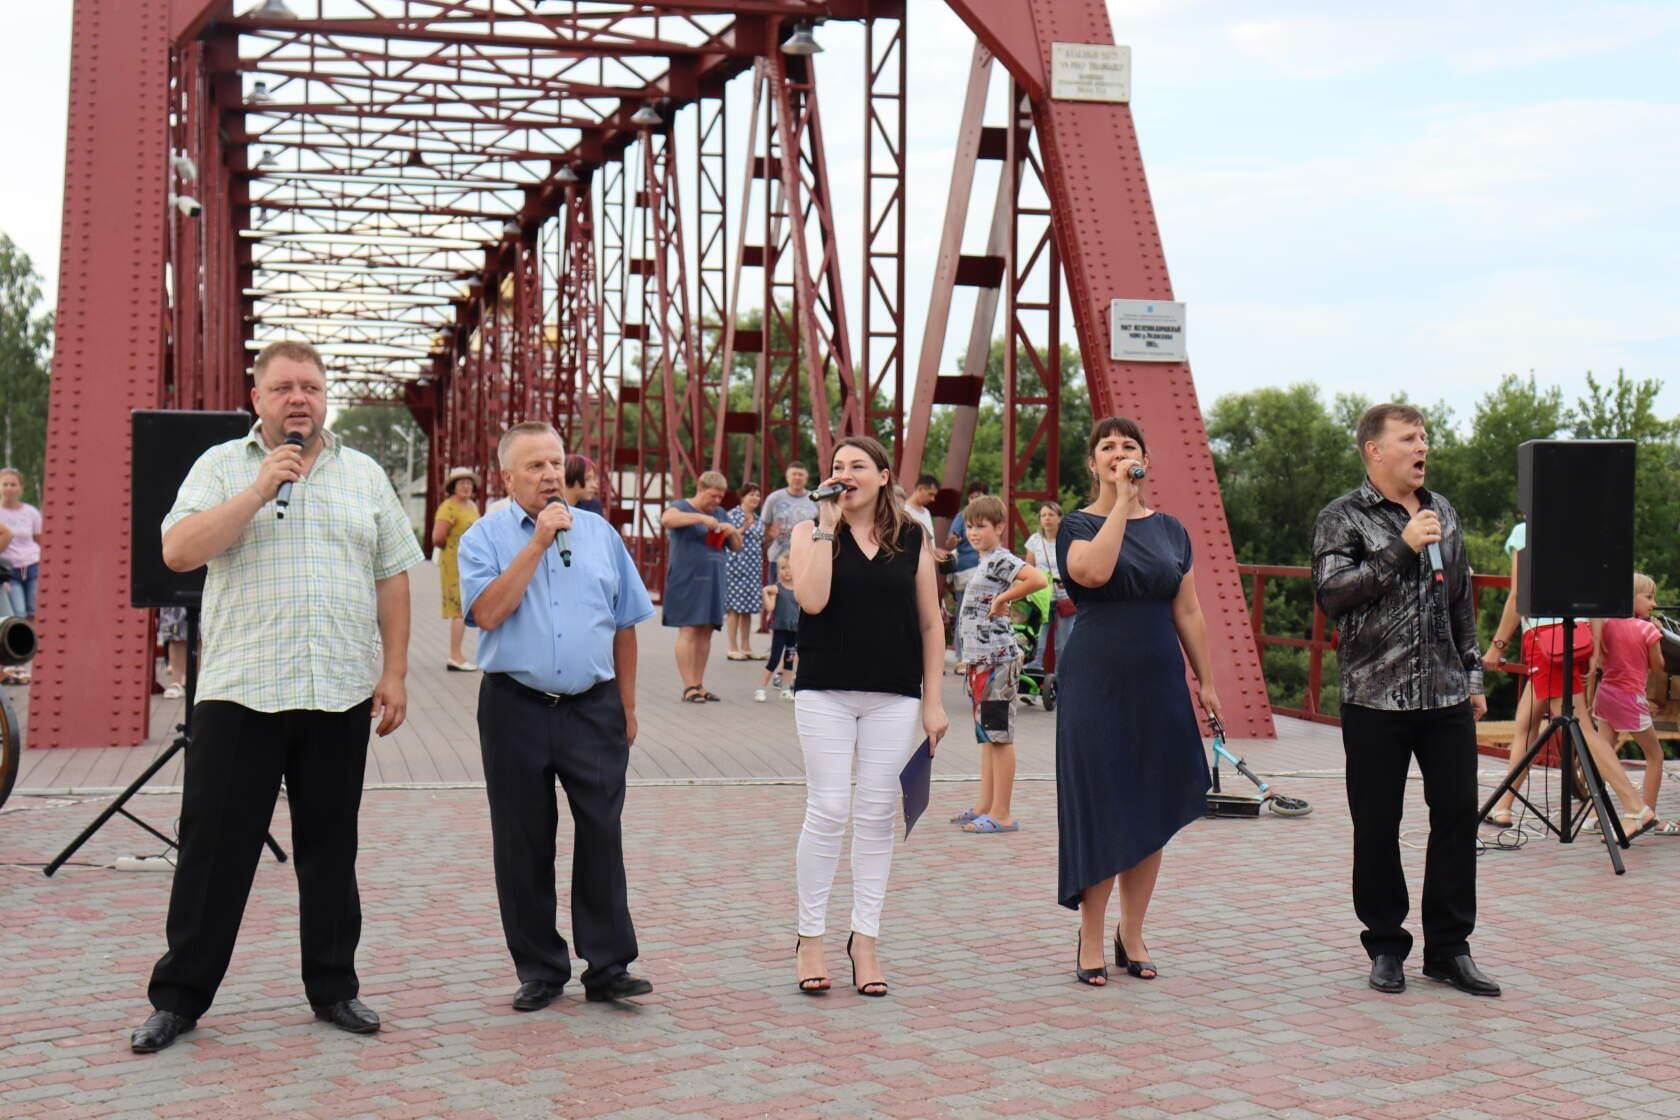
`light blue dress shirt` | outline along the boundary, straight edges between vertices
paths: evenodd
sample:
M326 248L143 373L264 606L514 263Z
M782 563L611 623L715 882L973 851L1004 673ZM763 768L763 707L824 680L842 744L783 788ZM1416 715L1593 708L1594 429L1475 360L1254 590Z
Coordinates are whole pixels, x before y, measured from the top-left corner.
M505 673L532 689L566 695L578 694L615 677L612 642L615 634L652 616L654 607L621 537L603 517L574 507L568 543L573 556L570 568L563 565L556 548L550 545L526 588L521 604L495 629L481 633L476 660L484 671ZM462 537L458 548L461 594L467 624L476 626L471 607L487 586L509 567L534 534L534 520L514 502L478 520Z

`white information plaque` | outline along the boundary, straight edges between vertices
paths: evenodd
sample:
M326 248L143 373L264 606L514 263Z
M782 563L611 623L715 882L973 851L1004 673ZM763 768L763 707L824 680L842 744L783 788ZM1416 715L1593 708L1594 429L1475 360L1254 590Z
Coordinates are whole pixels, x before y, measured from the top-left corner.
M1088 44L1052 42L1051 98L1055 100L1087 101L1125 104L1130 102L1131 82L1131 47L1122 45Z
M1185 306L1184 302L1114 299L1111 303L1111 359L1118 361L1187 362L1185 339Z

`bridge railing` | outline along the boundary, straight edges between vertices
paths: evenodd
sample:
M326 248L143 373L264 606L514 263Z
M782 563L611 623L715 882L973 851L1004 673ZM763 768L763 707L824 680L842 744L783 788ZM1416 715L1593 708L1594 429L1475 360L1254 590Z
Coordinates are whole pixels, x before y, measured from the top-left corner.
M1271 706L1274 713L1326 724L1339 725L1339 716L1323 710L1323 689L1326 653L1336 650L1336 635L1329 630L1328 619L1314 598L1308 634L1273 634L1265 630L1266 593L1269 582L1279 580L1305 580L1310 588L1311 568L1305 566L1239 565L1239 572L1247 583L1251 623L1258 653L1263 663L1267 649L1305 649L1308 656L1306 686L1299 706L1274 702ZM1496 590L1502 597L1511 588L1509 575L1473 575L1472 585L1479 616L1484 594ZM1521 675L1525 670L1521 663L1501 661L1499 671Z

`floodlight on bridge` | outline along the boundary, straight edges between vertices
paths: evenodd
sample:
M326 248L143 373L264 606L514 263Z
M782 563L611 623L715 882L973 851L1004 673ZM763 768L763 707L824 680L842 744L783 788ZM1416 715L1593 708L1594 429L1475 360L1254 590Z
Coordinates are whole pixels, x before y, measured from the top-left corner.
M196 165L192 159L183 152L178 151L172 155L171 160L172 167L183 182L188 183L195 181L197 173Z
M250 13L253 18L274 19L294 19L298 18L294 12L290 10L284 0L263 0L262 4Z
M272 104L274 100L268 89L267 81L259 80L254 83L251 93L246 98L246 103L252 105L265 105Z
M664 122L662 117L656 108L650 103L645 103L631 116L630 122L640 127L652 128L661 126Z
M825 49L815 40L811 24L803 21L795 25L795 29L788 39L781 44L780 49L783 54L795 56L811 56L821 52Z
M563 185L574 185L580 181L578 176L569 163L561 163L552 176L552 182Z
M256 166L260 170L277 166L277 154L275 149L266 149L260 158Z
M410 168L419 168L423 169L429 166L426 162L420 150L417 148L411 151L403 166Z

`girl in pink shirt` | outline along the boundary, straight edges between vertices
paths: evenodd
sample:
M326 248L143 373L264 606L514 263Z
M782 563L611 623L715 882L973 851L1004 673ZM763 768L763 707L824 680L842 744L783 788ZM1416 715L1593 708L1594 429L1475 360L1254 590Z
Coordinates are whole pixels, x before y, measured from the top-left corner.
M1651 577L1637 572L1633 577L1634 617L1603 620L1600 659L1603 675L1593 702L1592 714L1599 727L1613 743L1622 734L1630 735L1643 751L1646 762L1642 801L1654 814L1665 756L1653 726L1652 706L1647 699L1649 673L1664 673L1660 647L1661 631L1649 619L1655 608L1655 584ZM1667 834L1680 833L1680 823L1670 822L1660 827Z

